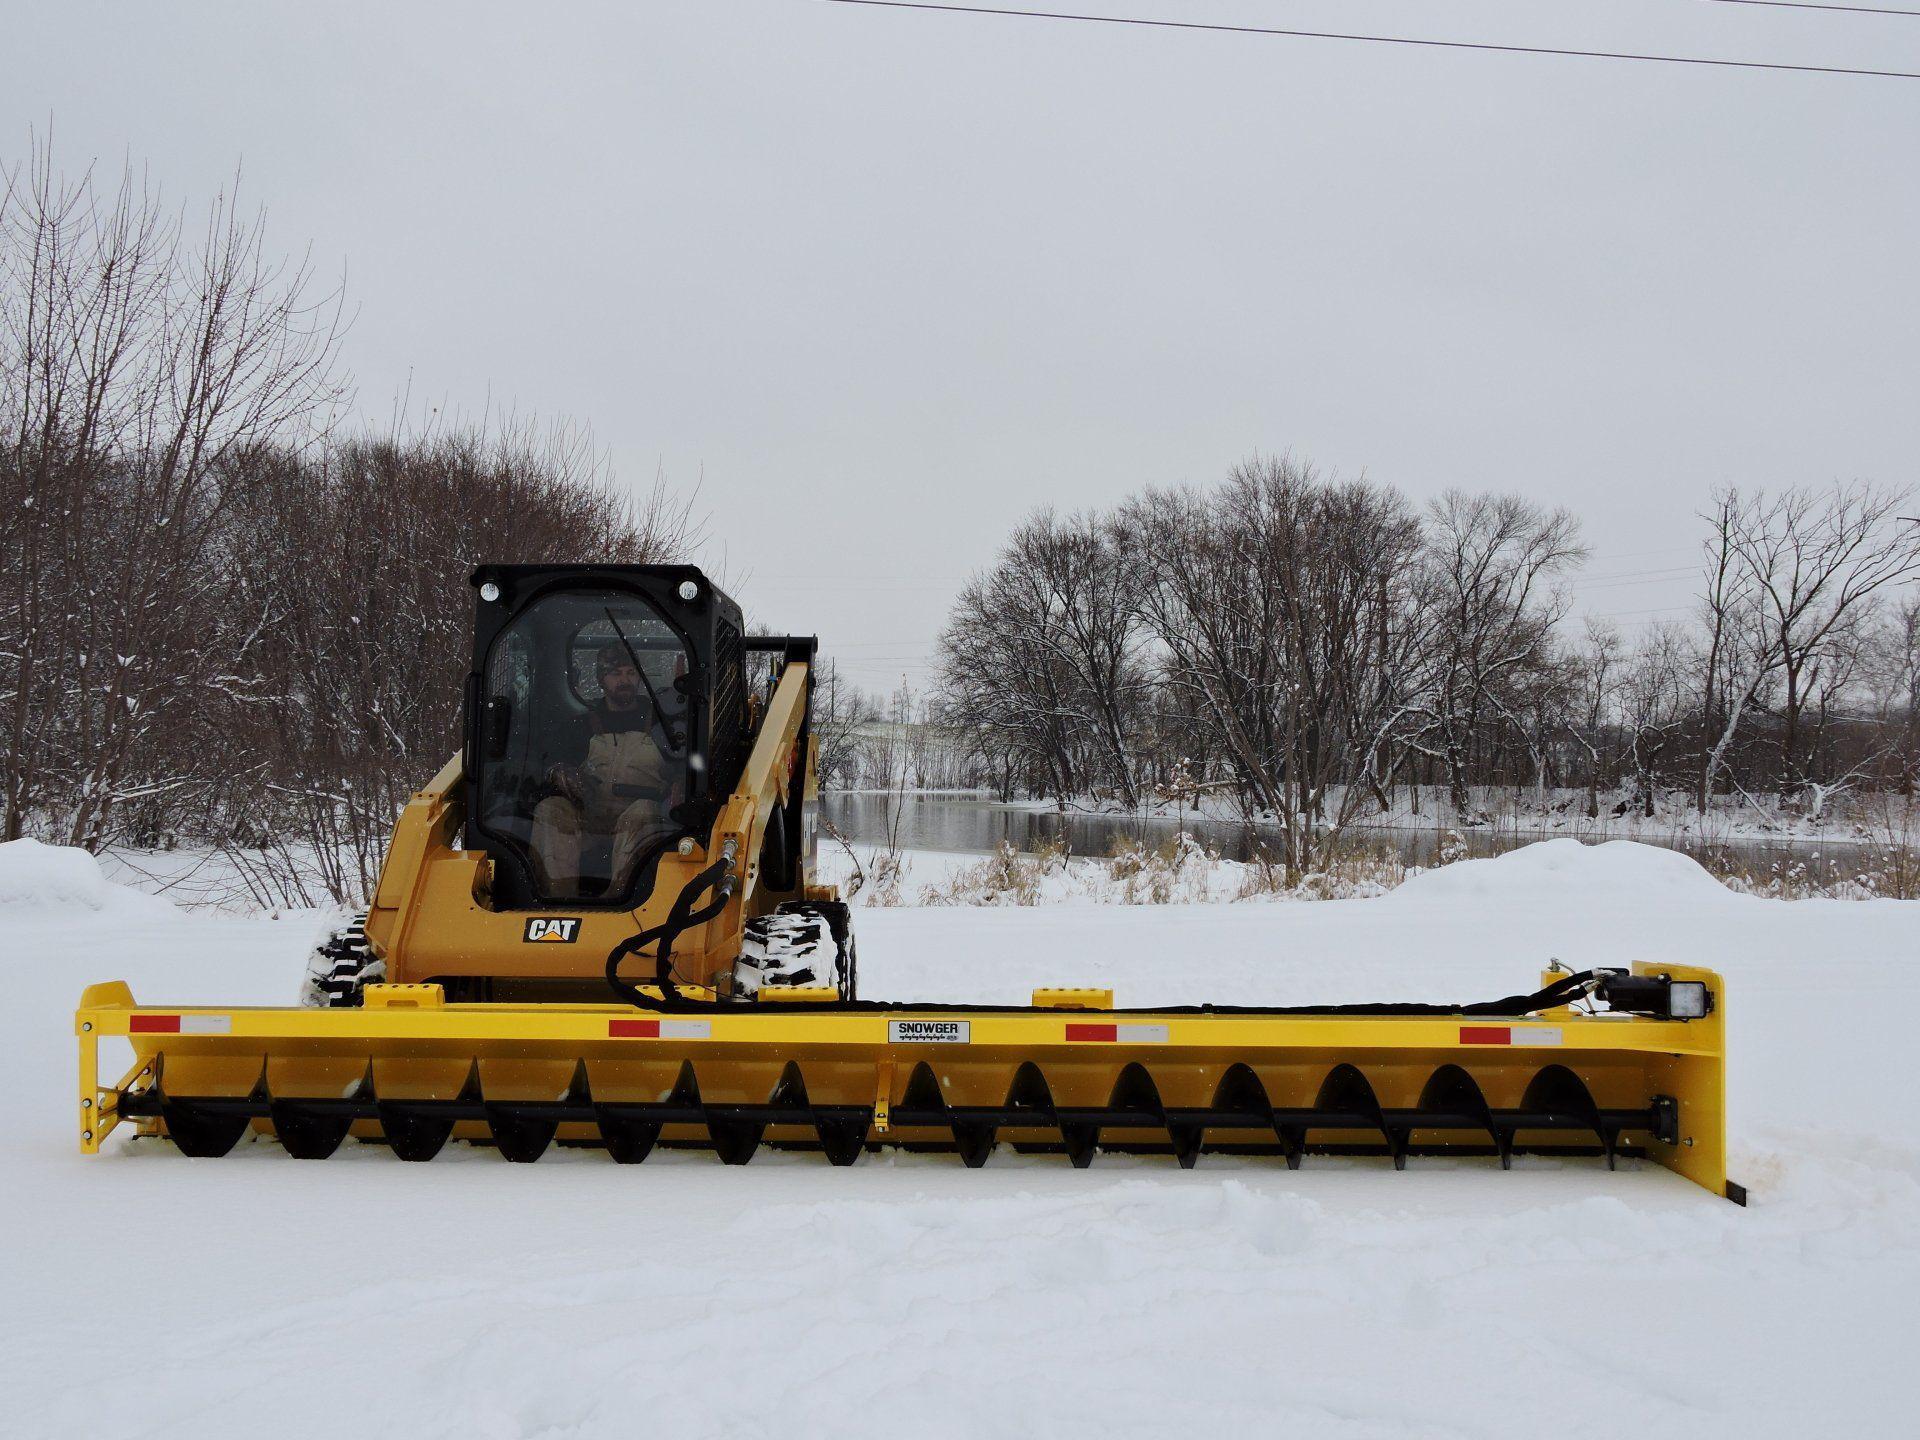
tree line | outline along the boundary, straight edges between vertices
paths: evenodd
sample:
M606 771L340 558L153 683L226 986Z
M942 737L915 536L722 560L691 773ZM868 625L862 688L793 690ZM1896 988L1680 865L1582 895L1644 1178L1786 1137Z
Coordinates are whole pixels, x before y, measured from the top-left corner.
M400 804L457 747L460 680L469 662L467 574L476 562L679 559L692 541L689 513L659 486L637 499L619 489L583 430L512 422L360 432L336 423L349 386L340 361L342 297L268 251L261 224L224 195L199 212L171 209L127 172L114 187L62 176L45 147L0 180L0 604L0 838L30 835L85 848L198 844L230 849L265 899L353 898L369 888Z
M1902 519L1909 492L1865 483L1716 492L1701 519L1699 599L1689 618L1652 624L1630 639L1604 618L1572 623L1567 582L1587 558L1576 516L1514 495L1449 491L1423 508L1380 482L1329 480L1293 458L1253 457L1212 487L1151 488L1108 510L1067 516L1036 511L957 598L942 636L934 716L971 756L974 778L1002 792L1123 806L1204 797L1273 826L1288 870L1312 870L1351 822L1442 788L1455 822L1474 823L1476 787L1517 787L1544 811L1550 792L1576 791L1588 817L1604 804L1646 815L1681 797L1701 813L1727 796L1817 817L1840 791L1884 788L1911 797L1920 769L1920 527Z

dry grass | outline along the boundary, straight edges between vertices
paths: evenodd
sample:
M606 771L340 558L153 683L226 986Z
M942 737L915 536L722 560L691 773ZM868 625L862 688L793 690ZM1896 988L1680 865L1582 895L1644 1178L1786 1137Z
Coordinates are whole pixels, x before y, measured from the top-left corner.
M1869 853L1854 852L1855 862L1846 876L1823 875L1805 859L1788 855L1767 862L1740 855L1718 845L1697 853L1695 858L1717 879L1736 892L1778 899L1920 899L1920 852L1904 846L1876 847Z
M1041 902L1043 881L1049 873L1064 872L1067 862L1065 849L1055 843L1035 853L1019 853L1009 841L1002 841L993 853L978 862L953 872L944 883L922 887L919 904L932 905L1032 906Z
M1132 836L1117 837L1104 863L1109 880L1119 889L1118 902L1128 904L1160 904L1198 902L1210 899L1210 882L1220 862L1219 855L1183 831L1152 847Z

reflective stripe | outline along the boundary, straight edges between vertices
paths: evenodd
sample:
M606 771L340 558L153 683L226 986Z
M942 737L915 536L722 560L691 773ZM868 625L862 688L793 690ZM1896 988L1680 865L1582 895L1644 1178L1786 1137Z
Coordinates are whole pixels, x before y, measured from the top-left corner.
M1065 1039L1070 1042L1112 1042L1118 1039L1118 1026L1113 1024L1076 1024L1070 1023L1065 1026Z
M655 1038L702 1039L711 1037L711 1022L706 1020L680 1020L676 1019L646 1020L613 1019L608 1022L608 1036L618 1038Z
M1065 1039L1069 1042L1166 1043L1168 1039L1168 1027L1163 1024L1108 1024L1070 1023L1065 1026Z
M1459 1044L1467 1045L1562 1045L1561 1027L1539 1026L1461 1026L1459 1034Z
M148 1033L223 1034L231 1032L232 1022L229 1015L148 1015L136 1014L128 1018L128 1033Z

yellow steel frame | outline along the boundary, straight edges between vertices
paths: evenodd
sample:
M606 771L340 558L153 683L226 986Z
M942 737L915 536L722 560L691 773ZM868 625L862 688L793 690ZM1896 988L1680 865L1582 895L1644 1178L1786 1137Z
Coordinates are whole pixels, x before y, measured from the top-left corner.
M619 1035L612 1024L649 1014L619 1005L445 1004L438 986L372 988L364 1009L141 1007L122 982L91 986L74 1019L80 1050L78 1126L82 1151L94 1154L122 1119L114 1109L119 1092L152 1084L157 1062L244 1077L270 1062L336 1093L371 1064L481 1068L551 1099L556 1081L578 1063L657 1073L686 1059L742 1096L764 1099L768 1076L790 1061L811 1067L837 1095L876 1105L874 1138L888 1138L887 1114L917 1063L936 1062L962 1080L1032 1060L1067 1090L1107 1084L1117 1066L1137 1060L1177 1089L1183 1077L1216 1076L1225 1064L1310 1070L1343 1061L1418 1074L1448 1062L1497 1084L1557 1062L1581 1074L1675 1097L1679 1104L1679 1143L1648 1142L1651 1157L1715 1193L1726 1192L1724 987L1713 972L1689 967L1639 965L1635 972L1707 981L1717 1003L1706 1019L1675 1021L1557 1009L1514 1020L1552 1036L1552 1044L1470 1045L1461 1032L1503 1023L1478 1017L1151 1013L1055 1007L1019 1012L896 1011L794 1012L779 1006L720 1005L698 1017L707 1033L664 1025L668 1038ZM965 1045L890 1040L890 1021L966 1021L970 1039ZM1154 1031L1154 1043L1078 1044L1068 1032L1104 1019ZM102 1038L126 1038L135 1052L133 1067L112 1088L100 1084L98 1045ZM148 1033L142 1017L205 1017L184 1028L220 1026L219 1033Z

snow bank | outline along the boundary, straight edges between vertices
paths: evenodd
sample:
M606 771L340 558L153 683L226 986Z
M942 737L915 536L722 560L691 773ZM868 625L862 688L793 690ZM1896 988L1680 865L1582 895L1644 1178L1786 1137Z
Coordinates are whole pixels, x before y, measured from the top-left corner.
M1467 899L1484 902L1577 899L1584 902L1615 900L1623 904L1641 904L1653 899L1697 902L1703 905L1739 904L1742 900L1690 857L1662 847L1625 840L1590 844L1571 838L1559 838L1528 845L1495 857L1458 862L1414 875L1384 898L1400 903L1423 904L1430 901Z
M18 912L108 914L154 918L177 913L169 901L107 880L94 856L79 848L50 846L29 838L0 843L0 905L18 917Z

